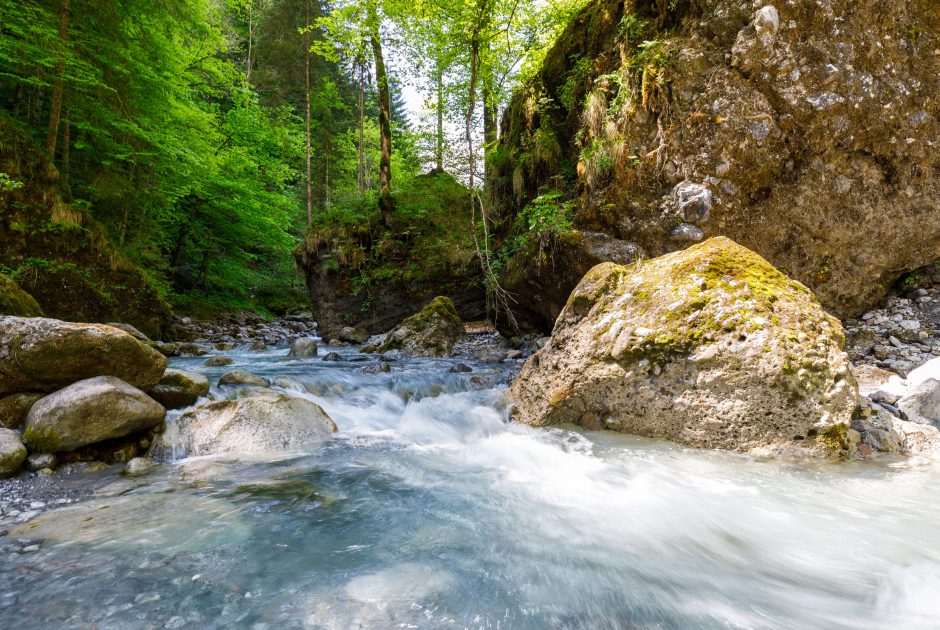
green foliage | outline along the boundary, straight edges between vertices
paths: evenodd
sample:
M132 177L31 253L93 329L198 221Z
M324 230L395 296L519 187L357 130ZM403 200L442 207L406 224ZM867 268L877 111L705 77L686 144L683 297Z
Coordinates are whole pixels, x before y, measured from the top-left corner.
M590 59L582 58L574 62L564 81L558 90L558 97L561 104L566 110L570 111L574 109L577 103L577 96L584 93L589 82L592 70L592 64Z
M21 188L25 185L22 182L12 178L4 172L0 172L0 193L4 193L13 191Z

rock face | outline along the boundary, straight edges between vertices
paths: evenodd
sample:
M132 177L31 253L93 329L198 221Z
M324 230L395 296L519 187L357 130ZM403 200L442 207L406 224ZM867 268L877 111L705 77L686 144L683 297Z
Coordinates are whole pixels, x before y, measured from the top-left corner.
M178 418L178 443L186 453L192 456L230 454L251 457L270 457L301 451L323 440L338 428L321 407L310 401L281 394L267 394L259 396L213 402L194 408Z
M19 436L15 431L8 429L0 429L0 479L6 478L16 473L26 458L27 454L27 450L21 441Z
M34 403L46 395L39 393L29 393L27 392L8 395L0 399L0 427L11 429L16 429L21 426L28 412Z
M9 315L27 317L41 317L43 314L39 305L33 297L22 289L19 285L5 274L0 274L0 315Z
M749 450L791 444L840 450L850 449L848 425L860 398L841 346L844 340L840 323L824 312L808 289L780 273L759 256L725 238L714 238L686 250L627 267L606 263L592 269L572 293L547 345L528 360L510 391L515 418L532 425L571 423L666 439L697 447Z
M880 301L899 277L940 257L940 180L934 176L940 166L940 80L936 51L940 49L940 14L934 0L900 0L889 13L878 0L791 0L784 2L741 0L699 0L688 2L594 0L575 18L550 51L533 81L515 94L505 115L488 182L494 192L497 224L507 227L545 189L577 190L572 220L578 230L601 232L630 244L650 258L677 250L708 237L724 235L757 252L788 275L810 287L826 309L841 317L854 315ZM544 257L519 255L502 280L518 302L513 308L522 327L544 328L542 313L560 309L564 301L541 305L533 317L529 306L545 298L522 281L547 268L559 279L558 294L574 287L563 242Z
M152 398L168 409L178 409L193 405L199 398L207 395L210 388L207 378L201 374L171 368L166 370L160 381L149 393Z
M52 453L72 450L91 444L125 436L151 428L163 421L166 413L164 407L136 388L115 377L101 376L77 382L38 401L29 411L23 436L25 443L31 452L41 452Z
M437 357L448 356L464 330L463 324L453 304L449 298L437 296L418 313L410 317L389 332L385 340L377 350L378 354L396 349L400 349L414 356Z
M289 356L302 357L313 357L317 356L318 348L315 339L311 337L303 337L295 340L291 345Z
M136 387L147 389L158 383L166 368L166 358L159 352L140 342L128 333L104 325L69 323L52 319L36 318L0 317L0 394L30 391L54 391L77 381L97 376L115 376Z

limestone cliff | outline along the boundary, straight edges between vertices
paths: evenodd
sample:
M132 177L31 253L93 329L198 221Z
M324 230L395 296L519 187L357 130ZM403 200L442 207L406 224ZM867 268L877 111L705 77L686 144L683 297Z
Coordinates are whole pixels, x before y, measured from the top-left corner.
M520 304L515 315L524 329L549 329L577 280L599 259L583 249L603 236L612 258L621 263L678 250L710 236L724 235L761 254L784 272L812 288L824 306L838 316L852 315L880 300L902 274L940 258L940 6L933 0L800 0L757 2L746 0L598 0L588 6L559 39L536 79L515 95L503 118L501 144L490 160L490 180L501 233L509 243L515 218L539 195L556 189L573 196L572 234L554 241L547 255L531 255L532 247L506 256L504 283Z

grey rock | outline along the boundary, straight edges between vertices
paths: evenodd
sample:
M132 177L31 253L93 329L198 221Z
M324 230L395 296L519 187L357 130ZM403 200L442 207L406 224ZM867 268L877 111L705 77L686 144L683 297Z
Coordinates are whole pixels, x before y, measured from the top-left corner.
M708 220L712 204L712 192L704 185L692 182L681 182L674 190L679 209L686 222L694 224L703 223Z
M128 333L136 339L145 342L150 341L149 337L132 325L124 323L108 323L107 325L118 329Z
M472 367L463 363L458 363L450 368L449 372L454 373L468 373L473 371Z
M8 429L0 429L0 479L9 477L15 474L20 468L27 456L27 450L19 436L15 431Z
M234 363L233 359L229 357L219 356L212 356L205 360L206 361L202 364L208 367L220 367L230 365Z
M318 352L318 347L314 338L310 337L303 337L295 340L292 344L289 352L289 356L302 357L316 357Z
M369 335L366 331L350 326L346 326L341 329L338 334L339 340L350 343L359 344L365 343L369 339Z
M31 451L52 453L72 450L91 444L125 436L152 428L163 421L166 413L165 408L138 389L115 377L103 376L79 381L40 400L31 409L27 416L24 434L24 441Z
M325 355L322 358L323 361L331 361L333 362L342 360L342 356L335 352L330 352Z
M161 380L150 392L151 397L168 409L179 409L193 405L201 397L206 396L209 392L210 386L206 377L199 373L168 368Z
M923 424L930 424L940 428L940 381L931 378L925 380L897 401L897 408L912 422Z
M224 373L217 383L221 386L226 385L249 385L261 387L270 387L270 382L268 379L243 370L235 370Z
M704 239L704 232L699 228L688 223L683 223L670 230L669 235L671 240L683 242L698 242Z
M35 402L46 395L43 393L17 393L0 398L0 428L18 429L22 424L29 410Z
M363 374L372 374L389 373L391 369L390 365L386 362L383 361L369 365L360 369L359 372Z
M130 476L135 476L144 475L150 472L155 468L155 464L151 459L142 457L134 457L125 464L123 471L124 474Z
M26 466L29 471L37 472L43 469L54 469L57 465L58 461L55 455L50 453L35 453L29 455L26 460Z

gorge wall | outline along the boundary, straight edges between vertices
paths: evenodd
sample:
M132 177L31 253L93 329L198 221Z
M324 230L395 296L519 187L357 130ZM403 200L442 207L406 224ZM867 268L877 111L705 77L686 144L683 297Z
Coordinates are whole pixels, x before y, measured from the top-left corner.
M599 0L587 6L550 51L538 76L515 96L503 117L501 140L488 165L494 214L504 243L510 243L519 216L538 196L555 190L573 193L572 232L554 239L549 248L523 248L506 257L502 283L515 297L513 312L522 330L548 330L582 274L602 259L622 263L675 251L711 236L724 235L758 252L787 274L812 288L824 306L838 317L852 315L882 299L902 275L940 258L940 6L933 0L773 0L765 3L746 0Z

